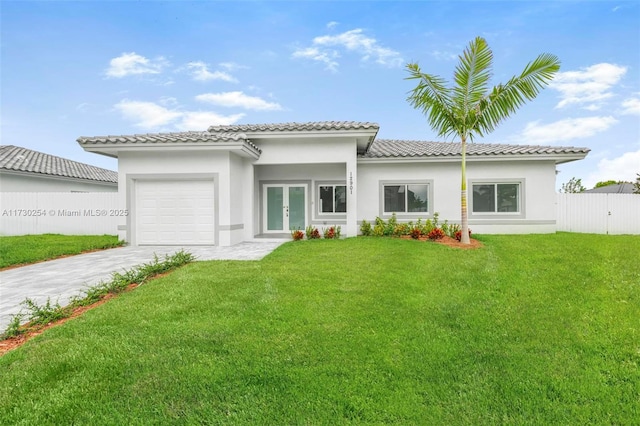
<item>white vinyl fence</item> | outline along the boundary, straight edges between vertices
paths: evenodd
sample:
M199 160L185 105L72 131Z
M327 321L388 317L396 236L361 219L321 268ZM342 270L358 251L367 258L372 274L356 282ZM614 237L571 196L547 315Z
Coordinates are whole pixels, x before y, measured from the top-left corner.
M117 235L117 225L124 222L123 217L129 212L119 209L118 192L74 193L30 192L2 192L0 196L0 235L20 235L53 233L71 235Z
M558 193L557 198L557 230L562 231L582 233L613 234L640 234L640 195L634 194L576 193Z

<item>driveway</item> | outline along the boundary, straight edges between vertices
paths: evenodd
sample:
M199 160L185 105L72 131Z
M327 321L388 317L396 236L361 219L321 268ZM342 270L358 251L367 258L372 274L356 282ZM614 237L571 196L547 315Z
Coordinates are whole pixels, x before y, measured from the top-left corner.
M182 249L193 254L199 261L212 260L260 260L287 240L284 239L257 239L250 242L244 242L230 247L184 246L122 247L43 262L0 272L0 334L6 329L12 316L25 309L21 304L27 297L39 304L44 304L49 297L52 303L58 302L63 306L67 305L73 296L81 295L85 289L109 280L114 272L119 272L152 261L155 253L161 259Z

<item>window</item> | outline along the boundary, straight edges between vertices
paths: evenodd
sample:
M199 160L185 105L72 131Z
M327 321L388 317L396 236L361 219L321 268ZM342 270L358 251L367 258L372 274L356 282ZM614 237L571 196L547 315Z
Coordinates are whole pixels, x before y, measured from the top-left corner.
M428 212L429 184L383 184L384 202L384 213L424 213Z
M345 213L347 201L346 185L319 185L319 213Z
M472 185L472 209L473 213L518 213L521 211L520 200L520 183L476 183Z

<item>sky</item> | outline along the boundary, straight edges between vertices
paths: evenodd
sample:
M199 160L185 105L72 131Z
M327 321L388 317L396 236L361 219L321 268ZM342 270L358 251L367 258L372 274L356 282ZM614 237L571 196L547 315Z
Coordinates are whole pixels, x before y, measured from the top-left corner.
M418 62L423 72L439 75L451 81L458 57L474 37L485 37L494 54L492 86L506 81L542 53L558 55L562 68L548 88L506 120L494 132L473 142L588 147L591 151L586 159L558 166L557 187L575 176L589 189L602 180L634 180L640 171L640 2L634 1L387 1L274 1L203 1L191 2L165 1L0 1L0 136L2 145L16 145L117 171L117 160L84 151L75 140L80 136L112 135L205 130L209 125L317 121L366 121L380 124L379 138L449 142L432 131L421 111L416 110L405 100L416 82L407 80L406 63Z

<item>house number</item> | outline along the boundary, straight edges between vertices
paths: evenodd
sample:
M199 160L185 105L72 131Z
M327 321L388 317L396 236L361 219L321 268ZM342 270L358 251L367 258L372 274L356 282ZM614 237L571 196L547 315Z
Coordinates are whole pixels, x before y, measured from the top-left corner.
M349 177L349 185L350 195L354 194L353 193L353 177L352 172L350 172Z

